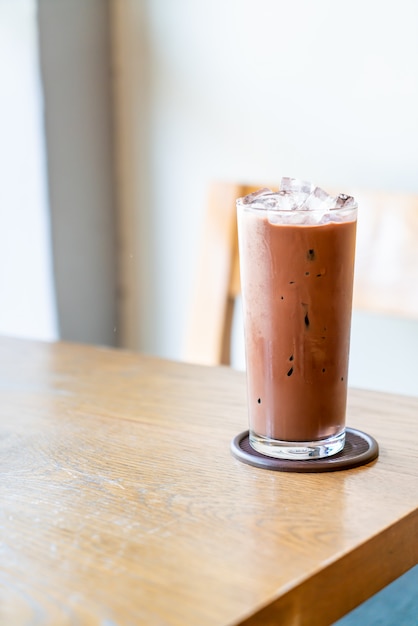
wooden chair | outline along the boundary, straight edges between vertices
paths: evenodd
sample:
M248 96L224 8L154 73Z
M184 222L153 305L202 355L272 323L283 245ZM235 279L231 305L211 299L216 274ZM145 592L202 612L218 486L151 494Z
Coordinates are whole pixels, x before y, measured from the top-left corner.
M400 193L376 192L349 189L358 201L359 208L353 307L358 309L376 313L418 319L418 195ZM239 266L235 199L267 185L249 185L216 182L211 186L200 258L198 262L195 291L187 331L184 360L205 364L230 364L231 334L235 300L240 292Z

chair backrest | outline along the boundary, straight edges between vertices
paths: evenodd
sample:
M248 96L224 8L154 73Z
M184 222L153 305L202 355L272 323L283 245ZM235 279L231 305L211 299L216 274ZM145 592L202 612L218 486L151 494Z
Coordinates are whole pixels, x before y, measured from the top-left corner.
M418 319L418 195L399 193L350 190L358 201L359 208L353 304L354 308L377 313ZM195 290L187 330L184 355L184 360L205 364L229 364L234 303L240 292L239 264L236 213L236 199L267 185L250 185L215 182L209 190L209 200L200 255L198 262Z

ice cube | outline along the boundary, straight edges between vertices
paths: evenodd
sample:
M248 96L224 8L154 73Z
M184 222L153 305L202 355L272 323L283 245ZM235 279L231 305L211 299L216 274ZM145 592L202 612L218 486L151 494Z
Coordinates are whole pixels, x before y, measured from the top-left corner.
M267 195L271 195L273 192L271 189L267 188L263 188L256 191L245 196L242 200L242 204L252 204L254 201L259 199Z
M269 222L273 224L286 223L287 218L283 218L283 212L290 212L297 208L293 194L285 192L279 192L272 194L268 207L268 218Z
M297 209L298 205L298 195L290 192L285 191L281 191L276 194L277 197L278 209L284 211L291 211Z
M275 210L277 211L279 208L277 194L272 192L271 194L267 194L260 196L256 198L252 201L250 206L252 209Z
M354 208L358 205L353 197L346 194L340 193L335 199L335 208L341 209L342 208L346 209L353 208Z
M331 220L331 215L329 210L317 210L313 211L306 211L307 219L306 223L312 225L316 225L329 223Z
M275 224L289 224L300 225L306 223L308 215L307 211L290 210L286 211L278 211L272 210L268 212L268 219L270 223Z
M281 212L276 210L268 210L267 213L267 218L269 222L270 223L274 225L285 223L285 221Z
M310 194L313 190L313 186L310 182L298 179L297 178L283 177L280 184L280 190L286 192L294 192L304 194Z
M304 210L315 211L327 211L335 206L335 198L331 196L321 188L316 187L307 198L302 207L300 207Z
M287 177L283 177L280 184L280 193L283 194L283 202L284 210L297 210L302 206L313 189L313 185L309 182L294 178Z
M312 225L325 224L331 221L344 221L344 219L352 219L352 212L344 209L355 209L357 205L353 197L343 194L333 197L321 188L317 187L306 181L288 177L283 177L281 181L281 189L277 193L269 188L262 188L248 195L241 199L242 204L247 205L252 209L266 210L268 219L273 224L300 224Z

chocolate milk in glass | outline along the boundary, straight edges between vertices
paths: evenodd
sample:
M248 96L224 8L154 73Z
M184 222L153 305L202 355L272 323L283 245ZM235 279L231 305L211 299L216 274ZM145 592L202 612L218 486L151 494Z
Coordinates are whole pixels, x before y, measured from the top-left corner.
M245 334L250 435L250 443L258 452L281 458L306 459L332 455L343 449L345 437L345 422L357 208L353 198L343 195L333 198L306 182L283 178L279 194L264 190L237 201L241 276Z

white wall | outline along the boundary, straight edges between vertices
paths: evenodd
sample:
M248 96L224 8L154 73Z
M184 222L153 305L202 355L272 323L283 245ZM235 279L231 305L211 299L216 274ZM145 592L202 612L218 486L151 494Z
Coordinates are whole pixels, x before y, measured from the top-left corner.
M110 47L108 2L97 0L78 2L71 0L0 0L0 333L40 339L63 339L112 345L117 343L117 277L113 166Z
M282 175L292 175L350 191L350 186L418 191L418 39L416 35L418 4L412 0L400 0L395 4L377 0L342 2L327 0L198 0L148 0L141 3L141 20L135 0L115 1L123 6L130 36L143 42L137 66L147 63L147 79L142 85L142 99L147 107L149 161L145 175L126 151L124 164L138 181L132 197L138 199L141 188L147 187L149 202L138 205L137 240L145 234L152 243L135 261L148 271L148 286L136 294L138 310L136 348L177 359L181 354L208 185L212 179L227 179L279 181ZM126 78L140 93L142 76L133 59Z
M38 19L40 58L44 96L44 119L48 161L49 204L53 245L53 259L60 338L67 340L113 345L117 344L117 309L116 219L114 201L111 82L108 3L101 0L38 0Z
M53 282L48 209L45 149L42 118L42 93L39 73L35 0L0 0L0 333L23 337L50 340L57 338L57 324Z
M161 327L149 347L159 352L178 355L184 319L207 186L212 179L278 180L283 173L347 188L355 186L418 190L418 39L415 35L418 21L418 4L403 0L397 3L358 0L344 3L327 0L312 1L242 0L178 1L149 0L149 50L151 85L151 141L153 209L159 218L156 239L161 255L161 265L153 271L159 286L155 300L146 305L155 307Z

